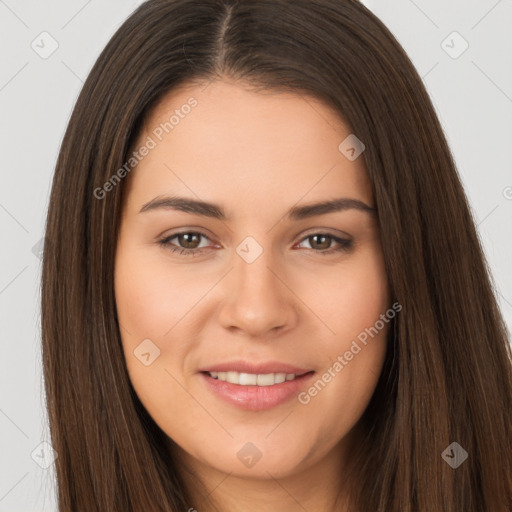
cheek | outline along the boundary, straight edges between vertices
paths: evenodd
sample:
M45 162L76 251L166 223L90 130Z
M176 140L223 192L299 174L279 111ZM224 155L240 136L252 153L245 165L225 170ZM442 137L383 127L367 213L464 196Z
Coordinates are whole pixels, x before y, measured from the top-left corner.
M329 329L323 329L325 335L320 338L324 343L324 353L330 354L334 351L338 351L367 328L371 327L390 306L389 290L385 268L381 252L375 248L370 248L358 254L358 257L322 271L315 276L313 288L311 278L306 277L303 286L304 291L303 295L313 311L317 312L320 318ZM306 289L314 291L306 295Z
M161 355L163 355L161 340L165 332L169 331L176 321L176 304L181 304L177 296L183 294L183 286L177 281L174 286L169 286L158 265L148 259L147 252L136 246L129 246L129 240L119 244L115 264L115 291L117 312L127 367L133 382L141 381L146 386L152 379L145 379L149 375L155 373L155 369L161 365ZM151 363L146 367L144 362ZM149 356L141 357L149 352ZM174 307L169 307L172 301ZM143 351L140 347L145 347Z
M182 381L181 374L181 366L187 352L187 344L175 339L171 349L163 343L164 337L173 337L174 327L184 316L190 308L196 294L190 288L193 284L183 277L184 273L174 272L170 275L167 266L155 260L147 250L120 244L116 258L115 269L115 291L117 311L127 369L132 384L139 398L154 420L165 430L172 421L172 415L168 417L169 411L187 411L193 418L194 412L190 406L190 399L178 383ZM176 331L182 326L178 324Z
M324 328L325 335L316 337L316 346L324 364L312 386L308 388L299 400L310 414L324 419L319 425L325 435L329 436L347 432L360 417L364 411L375 389L386 354L388 332L395 312L387 313L391 306L387 279L384 265L380 251L368 251L352 264L345 266L341 265L323 280L321 275L315 282L329 289L329 293L315 294L310 297L313 310L321 312L322 319L331 332Z
M138 337L131 341L137 341L140 336L161 340L176 324L204 294L205 281L196 275L189 272L183 272L166 263L165 257L154 258L154 254L158 252L153 249L128 248L124 250L121 245L116 259L115 272L115 290L118 315L120 324L126 328L123 336L131 332ZM130 340L130 334L125 338ZM191 279L194 275L197 279Z

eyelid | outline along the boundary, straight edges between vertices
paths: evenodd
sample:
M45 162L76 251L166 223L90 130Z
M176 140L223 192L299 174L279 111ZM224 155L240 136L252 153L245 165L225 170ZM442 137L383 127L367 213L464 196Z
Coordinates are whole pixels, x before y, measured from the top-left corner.
M166 230L156 237L157 242L159 240L165 239L176 236L181 234L190 233L194 233L199 234L207 238L212 242L215 238L206 228L191 226L186 226L183 228L179 228L175 231L171 230Z
M310 236L314 234L321 234L328 235L334 237L343 237L351 240L353 239L352 235L351 235L346 232L341 230L337 230L333 228L311 228L299 235L301 237L301 241L305 237Z
M314 234L322 234L334 237L343 237L352 240L353 236L344 231L336 230L333 228L310 228L302 233L293 237L293 240L298 239L298 242L302 242L305 238ZM161 241L163 239L167 239L172 238L181 234L190 233L196 233L206 238L211 242L221 245L214 241L214 237L204 228L191 226L189 227L179 228L179 231L173 232L165 235L165 232L157 237L157 241Z
M313 249L305 248L306 252L310 252L325 256L333 255L351 250L353 243L353 238L349 235L345 233L341 236L330 232L329 229L316 228L311 228L308 232L302 233L298 241L294 245L300 245L308 241L308 239L314 235L321 235L329 237L337 246L325 250L317 251ZM209 235L197 229L193 229L185 228L180 231L164 236L157 241L158 244L172 253L179 253L180 255L193 256L201 254L207 250L212 245L205 247L200 247L192 249L182 248L175 244L171 244L169 241L183 234L188 234L192 233L208 240L219 248L219 244L215 243Z

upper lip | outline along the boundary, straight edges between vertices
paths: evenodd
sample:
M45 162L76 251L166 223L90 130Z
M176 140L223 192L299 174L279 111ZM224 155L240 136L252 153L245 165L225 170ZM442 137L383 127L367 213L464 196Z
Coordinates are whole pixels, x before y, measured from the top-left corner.
M262 362L257 364L248 362L241 360L236 360L207 366L199 370L201 372L225 372L232 371L240 373L261 374L282 373L300 375L310 372L311 370L301 368L285 363L273 361Z

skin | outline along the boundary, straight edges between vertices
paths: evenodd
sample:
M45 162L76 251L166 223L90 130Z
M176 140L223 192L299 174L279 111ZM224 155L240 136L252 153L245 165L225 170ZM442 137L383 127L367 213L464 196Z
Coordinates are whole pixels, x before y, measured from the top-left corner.
M149 113L135 147L139 147L159 124L193 97L199 102L128 175L115 264L115 292L123 345L129 377L141 402L158 425L168 435L176 457L191 468L211 494L203 499L184 471L196 507L203 512L218 508L224 511L297 511L298 503L308 511L347 510L343 474L350 447L357 446L359 421L374 391L385 357L387 324L306 406L295 398L265 411L244 411L214 396L198 372L200 367L235 359L254 361L276 360L316 371L314 382L350 347L353 340L391 306L376 216L353 208L292 222L284 217L290 207L343 197L357 199L374 207L371 187L362 156L351 162L337 148L352 131L334 110L315 98L288 93L258 92L224 77L205 85L190 85L173 90ZM220 220L167 208L139 213L143 205L158 196L175 194L220 204L232 220ZM176 236L169 243L186 251L198 246L206 248L196 256L174 253L157 242L178 232L199 232L208 236L190 240ZM248 264L235 250L248 235L254 238L264 251L254 262ZM161 353L148 367L133 353L144 339L150 339ZM252 468L241 463L236 453L249 441L263 454ZM320 253L340 245L332 239L310 238L324 233L353 241L350 249L326 255Z

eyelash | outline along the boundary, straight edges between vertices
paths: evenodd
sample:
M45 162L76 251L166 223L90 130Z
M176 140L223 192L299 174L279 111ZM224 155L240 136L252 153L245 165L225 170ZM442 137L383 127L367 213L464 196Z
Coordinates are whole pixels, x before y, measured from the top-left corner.
M183 234L192 234L201 236L209 240L208 236L201 232L195 231L183 231L164 238L158 241L161 246L173 253L179 252L180 255L193 256L202 252L208 248L191 249L176 247L169 241ZM341 244L337 247L325 250L321 250L307 249L310 251L323 255L328 255L341 252L348 252L352 247L352 241L347 239L340 238L330 234L319 232L309 234L302 239L300 243L316 235L319 235L328 237L333 241Z

